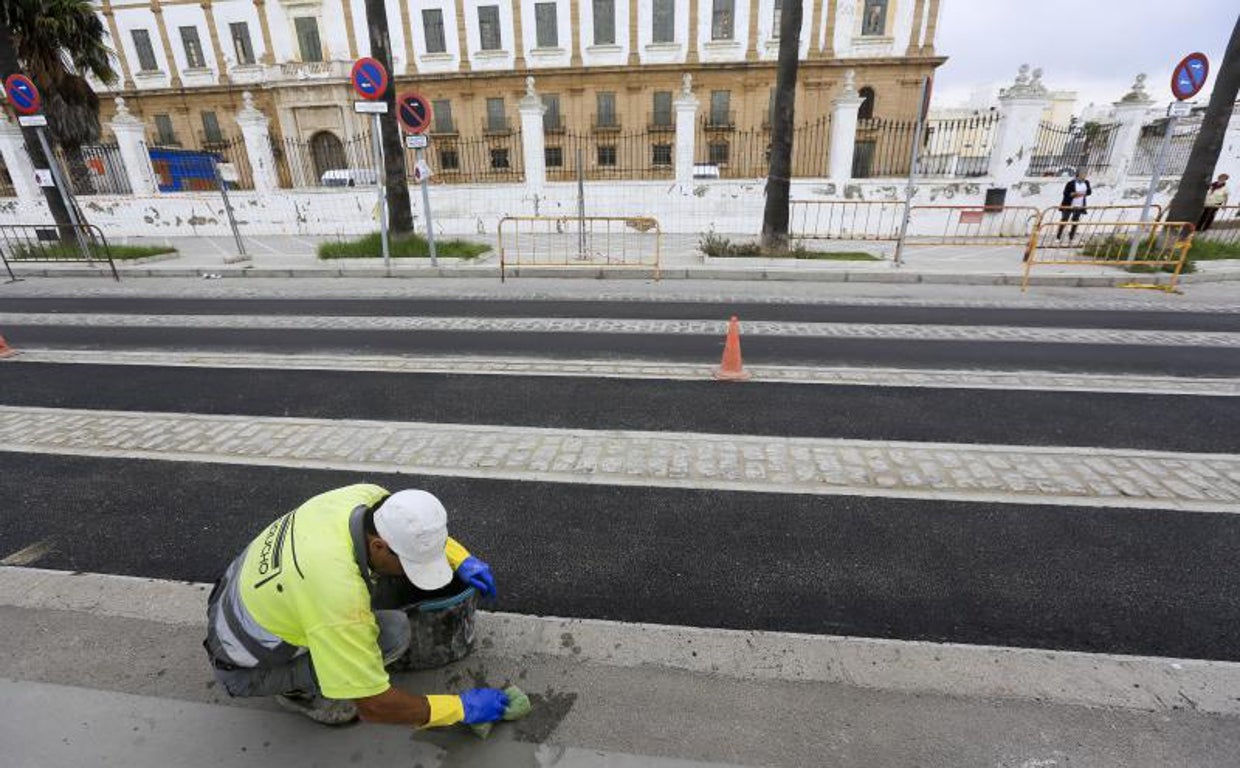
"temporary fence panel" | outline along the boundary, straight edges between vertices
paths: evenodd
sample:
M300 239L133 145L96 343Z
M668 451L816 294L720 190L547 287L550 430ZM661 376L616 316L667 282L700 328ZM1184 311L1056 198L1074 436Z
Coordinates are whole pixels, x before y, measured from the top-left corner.
M1039 220L1039 210L1034 207L1011 206L997 207L973 206L921 205L910 207L910 228L905 241L907 245L1004 245L1025 244Z
M119 280L108 242L99 228L90 224L74 225L47 224L43 225L6 225L0 225L0 257L4 262L10 281L16 279L10 265L14 263L85 263L106 262L114 279Z
M895 201L806 201L792 200L789 206L789 237L793 239L824 240L894 241L898 239L904 208L903 203Z
M568 217L510 216L500 220L498 228L498 245L500 253L501 277L506 276L509 269L518 270L543 268L650 269L657 280L660 275L662 233L658 221L651 217Z
M0 197L13 197L17 195L9 172L1 159L0 162Z
M1175 286L1192 243L1194 226L1186 222L1129 221L1082 222L1075 224L1042 221L1033 232L1026 255L1022 289L1026 289L1031 269L1037 265L1110 265L1115 267L1167 270L1171 272L1170 287ZM1062 237L1065 227L1077 229L1071 247L1064 247Z
M1142 128L1128 173L1133 176L1152 176L1167 129L1168 120L1164 118L1157 122L1147 125ZM1178 121L1173 131L1164 165L1161 174L1164 178L1182 176L1201 126L1200 121L1184 122Z
M1073 122L1065 126L1058 126L1044 121L1039 124L1034 150L1026 174L1032 177L1070 177L1083 170L1087 176L1105 170L1109 165L1112 149L1118 129L1118 124L1084 123Z
M98 194L131 194L131 189L128 176L117 144L88 144L74 148L57 145L54 151L65 178L75 196L88 196Z
M1126 205L1087 206L1083 211L1069 207L1049 207L1042 210L1039 216L1040 224L1063 222L1070 228L1073 222L1086 223L1100 223L1122 221L1135 221L1140 220L1144 206L1136 204ZM1153 221L1161 219L1163 215L1163 206L1153 203L1147 220ZM1069 237L1069 242L1064 242L1062 247L1072 247ZM1046 243L1045 248L1053 247L1050 243Z
M985 176L989 171L989 159L994 146L995 134L999 117L994 111L960 119L932 119L926 123L918 163L918 175L959 178Z
M1198 228L1195 238L1199 239L1222 243L1240 245L1240 205L1218 207L1212 219L1207 222L1204 218L1198 222Z

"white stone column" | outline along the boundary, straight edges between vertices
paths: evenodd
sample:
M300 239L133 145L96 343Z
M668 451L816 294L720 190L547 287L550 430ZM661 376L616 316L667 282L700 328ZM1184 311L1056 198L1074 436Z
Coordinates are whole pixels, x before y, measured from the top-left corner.
M268 117L254 106L252 94L246 90L242 95L244 105L235 118L242 132L250 165L255 193L271 192L279 189L279 181L270 139Z
M24 201L32 201L42 198L42 193L35 180L33 164L26 150L22 131L20 127L10 121L5 110L0 110L0 153L12 181L15 193L18 199Z
M115 116L109 125L116 139L119 152L129 181L132 194L141 196L152 195L158 193L158 184L145 143L145 128L142 121L130 114L123 98L117 97L115 101L117 111Z
M531 194L540 194L545 187L546 179L544 123L545 105L535 89L535 78L526 77L526 95L519 101L518 108L521 123L522 143L526 191Z
M689 185L693 184L697 111L699 102L692 92L692 74L684 73L682 80L682 90L673 102L675 113L675 177L678 184Z
M864 101L855 87L855 71L850 69L845 72L844 80L838 93L832 101L832 112L829 151L828 177L833 181L842 182L851 179L859 110Z
M1115 120L1118 124L1117 133L1113 141L1107 171L1100 180L1112 184L1120 184L1128 174L1137 149L1140 134L1147 112L1152 101L1145 90L1146 75L1138 74L1130 92L1119 101L1114 103Z
M1008 187L1025 177L1032 156L1036 149L1038 129L1044 111L1049 102L1046 89L1040 82L1041 70L1035 70L1031 79L1028 65L1022 65L1013 86L1000 93L1000 118L996 131L993 150L990 159L989 173L996 187Z

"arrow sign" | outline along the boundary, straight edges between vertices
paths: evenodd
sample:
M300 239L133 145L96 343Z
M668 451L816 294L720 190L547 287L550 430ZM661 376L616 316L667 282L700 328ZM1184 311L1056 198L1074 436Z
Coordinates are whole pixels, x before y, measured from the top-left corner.
M364 57L357 60L353 66L351 73L351 80L354 90L361 98L372 101L381 99L387 91L389 77L385 67L376 59L369 57Z
M5 81L5 92L14 109L21 115L31 115L38 112L41 107L41 98L38 90L34 83L27 76L20 74L12 74Z
M1173 70L1171 81L1171 90L1176 99L1182 101L1189 99L1197 95L1204 86L1209 73L1209 65L1208 58L1203 53L1197 52L1185 57Z
M408 132L416 135L424 132L428 129L432 116L430 101L420 94L413 92L407 92L397 97L397 117Z

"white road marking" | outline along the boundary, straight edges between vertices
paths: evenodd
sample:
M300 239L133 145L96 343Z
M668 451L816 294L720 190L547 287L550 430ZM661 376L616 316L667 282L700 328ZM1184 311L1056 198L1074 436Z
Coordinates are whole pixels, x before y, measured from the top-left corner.
M0 566L28 566L35 563L54 550L56 543L56 537L48 537L14 552L0 560Z

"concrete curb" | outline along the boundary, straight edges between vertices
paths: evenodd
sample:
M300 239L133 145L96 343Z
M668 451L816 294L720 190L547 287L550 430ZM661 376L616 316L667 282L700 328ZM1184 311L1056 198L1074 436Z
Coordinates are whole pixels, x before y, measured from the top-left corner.
M768 632L757 632L626 623L482 612L478 618L478 657L551 656L616 667L653 666L743 679L835 683L877 690L1046 701L1065 704L1156 711L1187 709L1216 714L1240 715L1240 663L1225 662ZM204 606L210 585L98 574L82 574L32 568L0 567L0 605L40 610L62 610L188 626L204 625Z

